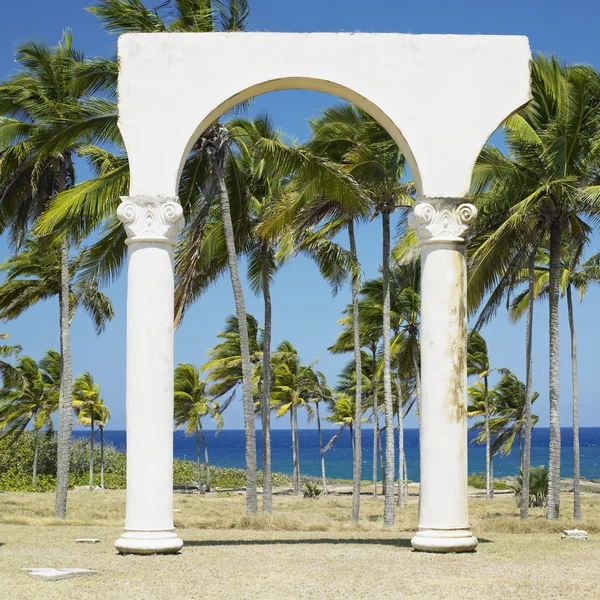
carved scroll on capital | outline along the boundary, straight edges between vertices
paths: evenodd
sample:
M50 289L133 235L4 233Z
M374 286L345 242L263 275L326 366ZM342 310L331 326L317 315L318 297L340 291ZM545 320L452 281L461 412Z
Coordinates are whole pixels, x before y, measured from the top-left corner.
M117 210L117 215L120 221L124 224L128 237L126 244L141 242L165 243L175 245L178 237L184 226L183 210L176 198L167 198L140 196L133 197L122 197L122 201Z
M477 210L475 206L469 203L461 203L461 199L447 198L421 198L415 205L413 211L409 216L408 222L411 227L416 230L419 245L438 243L465 243L465 235L477 216Z

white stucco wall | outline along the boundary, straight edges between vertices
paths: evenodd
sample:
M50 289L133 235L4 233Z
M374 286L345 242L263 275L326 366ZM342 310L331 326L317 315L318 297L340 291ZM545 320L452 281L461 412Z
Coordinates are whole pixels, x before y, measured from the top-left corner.
M368 111L388 130L408 158L420 196L462 197L468 190L473 164L482 146L501 121L529 100L529 68L530 52L527 38L518 36L492 36L318 33L242 33L166 34L130 34L120 37L119 124L128 152L131 168L131 195L176 196L180 171L191 145L209 124L234 105L253 96L280 89L312 89L338 95Z

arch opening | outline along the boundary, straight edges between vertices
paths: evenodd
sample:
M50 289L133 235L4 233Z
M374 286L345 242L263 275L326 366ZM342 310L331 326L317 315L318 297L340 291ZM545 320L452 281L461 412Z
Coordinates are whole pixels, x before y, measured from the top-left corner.
M201 119L198 125L189 138L181 157L178 169L175 189L179 189L179 184L185 163L195 143L207 128L224 114L236 106L252 98L272 92L287 90L304 90L320 92L335 96L354 105L368 113L386 130L397 145L405 157L413 178L418 196L421 192L421 178L416 160L408 143L399 126L381 109L366 97L347 87L331 81L307 77L288 77L276 79L267 80L244 89L222 102Z

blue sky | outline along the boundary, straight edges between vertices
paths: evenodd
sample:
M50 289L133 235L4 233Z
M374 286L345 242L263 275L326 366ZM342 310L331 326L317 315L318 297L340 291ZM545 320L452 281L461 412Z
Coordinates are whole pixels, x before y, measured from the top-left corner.
M422 33L519 34L528 35L533 52L555 53L571 62L589 63L600 69L600 48L597 31L600 14L598 1L508 0L501 2L426 0L411 3L398 0L372 0L368 3L350 0L251 0L251 31L349 31ZM287 338L297 347L306 364L320 357L319 367L332 383L346 358L329 356L326 350L340 330L336 322L350 297L347 289L334 299L312 263L299 259L279 272L273 291L274 344ZM0 24L0 77L14 69L13 51L19 43L32 38L55 43L64 28L72 28L76 45L89 56L114 54L116 38L105 33L94 16L84 10L94 0L22 0L3 9ZM92 371L113 414L110 429L125 428L125 281L123 277L106 291L114 302L117 315L104 334L97 338L85 314L76 315L72 328L74 374ZM228 279L218 282L188 313L182 326L176 333L176 361L202 364L224 321L234 307ZM580 383L580 416L582 426L600 426L600 407L596 375L599 289L591 289L582 305L576 305ZM301 140L309 133L305 120L338 99L310 91L282 91L258 98L249 115L267 109L279 127ZM12 342L22 344L25 353L39 359L46 348L58 348L58 306L56 300L35 307L17 321L3 325L2 330L10 333ZM502 314L482 332L488 340L492 366L509 368L524 379L524 322L513 326ZM546 304L536 306L534 333L534 387L541 395L534 408L542 426L548 425L548 313ZM366 278L376 276L381 252L380 224L376 221L358 230L358 247ZM571 398L568 327L564 302L561 313L561 425L570 424ZM226 428L243 428L241 405L235 402L225 414ZM261 300L247 291L247 309L260 319L262 312ZM274 419L273 427L287 428L287 422ZM8 250L2 241L0 255L6 257ZM411 415L406 426L417 425ZM85 171L79 171L80 180L86 177Z

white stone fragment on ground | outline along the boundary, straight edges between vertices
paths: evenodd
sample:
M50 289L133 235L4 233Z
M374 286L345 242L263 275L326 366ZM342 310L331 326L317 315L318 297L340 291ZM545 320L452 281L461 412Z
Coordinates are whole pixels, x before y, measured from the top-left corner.
M564 530L563 534L561 537L562 540L568 539L575 540L587 540L588 538L586 530L575 529L570 530Z
M173 512L176 513L180 513L183 512L179 509L174 509Z
M95 538L80 538L76 540L76 543L91 543L89 544L100 543L101 541L101 539Z
M61 568L57 569L53 568L23 568L22 571L28 572L31 577L52 581L61 580L79 576L87 576L96 575L97 571L79 568Z

